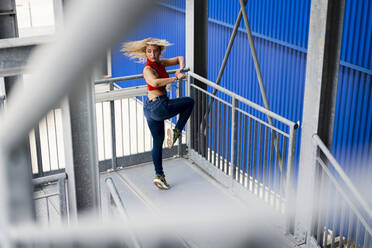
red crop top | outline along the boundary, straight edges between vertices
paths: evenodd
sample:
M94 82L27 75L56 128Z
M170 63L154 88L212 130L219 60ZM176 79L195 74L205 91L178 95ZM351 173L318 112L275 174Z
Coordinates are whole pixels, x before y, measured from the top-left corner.
M165 66L164 66L159 62L152 62L151 60L147 59L147 62L145 66L149 66L157 72L159 76L159 78L169 78L169 74L166 71ZM160 87L154 87L149 84L146 82L147 83L147 87L149 91L154 90L163 90L167 87L164 86Z

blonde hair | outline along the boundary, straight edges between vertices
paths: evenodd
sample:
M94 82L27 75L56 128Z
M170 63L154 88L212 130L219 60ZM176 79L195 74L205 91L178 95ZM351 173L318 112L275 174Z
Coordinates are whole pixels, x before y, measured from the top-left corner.
M153 38L147 38L142 40L122 43L122 47L121 52L124 52L124 54L132 59L138 59L137 63L138 62L144 63L146 60L146 47L152 45L158 46L160 49L160 54L161 54L165 51L167 46L174 45L165 40L164 40Z

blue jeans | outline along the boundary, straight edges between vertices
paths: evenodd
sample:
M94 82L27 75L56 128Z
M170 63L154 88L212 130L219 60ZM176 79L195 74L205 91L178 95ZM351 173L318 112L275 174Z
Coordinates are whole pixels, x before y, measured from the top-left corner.
M190 116L193 109L194 104L194 100L190 97L183 97L170 100L167 96L168 95L158 96L156 101L151 101L147 100L144 105L144 113L146 117L149 128L153 137L153 143L152 156L154 164L155 169L155 173L159 175L164 175L162 164L162 145L164 141L165 136L164 125L164 120L168 119L177 115L180 114L176 127L178 130L182 130Z

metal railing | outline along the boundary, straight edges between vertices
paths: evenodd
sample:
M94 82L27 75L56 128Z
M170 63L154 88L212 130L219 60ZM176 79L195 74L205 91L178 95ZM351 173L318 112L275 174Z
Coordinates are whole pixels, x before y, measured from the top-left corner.
M314 145L318 149L315 156L317 169L318 181L315 191L317 198L315 202L314 211L312 218L311 239L318 245L322 247L372 247L372 209L360 194L342 168L321 140L316 133L313 137Z
M129 224L130 220L128 214L126 210L123 202L112 178L110 177L109 177L105 179L105 182L109 193L108 196L108 203L109 211L111 210L112 202L115 204L117 212L118 212L120 217ZM132 246L129 247L132 247L138 248L141 247L141 246L137 236L130 227L127 229L130 231L130 235Z
M113 84L119 82L124 82L132 80L143 79L143 74L137 75L105 79L94 81L98 85L107 84L107 92L96 93L96 102L97 130L99 157L101 170L105 170L110 169L114 170L118 167L123 167L152 161L151 155L152 145L152 137L143 112L143 104L146 99L147 91L146 85L126 88L121 88ZM177 145L171 149L166 148L166 138L165 138L163 154L164 157L171 157L177 155L182 156L185 152L185 140L181 139L181 146ZM177 82L167 87L170 99L184 95L183 82ZM175 117L170 120L165 122L165 129L172 129L177 119ZM177 70L169 70L168 74L174 74ZM185 68L184 72L189 70Z
M61 108L57 108L50 111L39 123L31 132L29 136L30 144L30 148L32 164L32 171L35 178L51 175L58 173L62 173L65 167L64 144L63 136L62 117Z
M143 113L143 103L146 99L147 91L146 86L141 86L126 88L121 88L115 83L120 82L125 82L131 80L143 79L143 75L134 75L130 76L104 79L95 81L97 93L96 94L96 116L98 156L101 171L112 170L123 167L151 161L152 138ZM40 122L30 134L30 147L34 178L41 177L63 172L65 167L63 139L62 113L60 107L50 111ZM164 141L164 157L171 157L177 155L181 155L185 153L185 137L181 142L182 146L176 145L173 149L168 149ZM170 99L184 95L183 83L177 82L168 87ZM170 121L165 121L166 128L172 128L177 119L175 117ZM174 74L176 70L169 70L168 74ZM184 72L189 71L186 68ZM183 138L186 135L184 131Z
M50 222L52 220L56 220L55 216L52 219L50 216L50 204L54 210L55 214L56 215L61 217L61 219L68 219L67 197L66 186L67 175L64 173L63 173L42 177L33 180L33 184L35 189L40 188L37 195L34 196L34 198L36 209L37 219L41 220L46 218L46 222ZM54 192L44 192L43 190L47 188L47 185L51 186L52 183L56 183L57 192L54 186L53 189ZM51 198L58 198L57 205L58 203L58 207L52 203L53 199Z
M195 109L202 111L194 111L189 126L191 133L188 142L191 158L198 160L198 164L205 164L204 169L228 187L232 187L231 182L236 183L266 202L277 210L286 215L286 231L292 234L294 230L294 177L294 161L297 124L286 119L192 72L188 72L189 80L188 90L196 103ZM263 120L265 115L275 120L274 126ZM208 103L212 103L209 110L207 109ZM284 166L282 171L281 162ZM208 118L204 119L206 113Z

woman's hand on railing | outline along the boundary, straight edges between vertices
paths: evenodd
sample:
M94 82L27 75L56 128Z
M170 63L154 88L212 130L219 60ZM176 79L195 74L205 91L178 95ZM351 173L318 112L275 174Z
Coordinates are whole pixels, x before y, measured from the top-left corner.
M185 77L185 74L182 73L180 69L176 71L175 75L178 81L179 80L185 79L186 75Z

